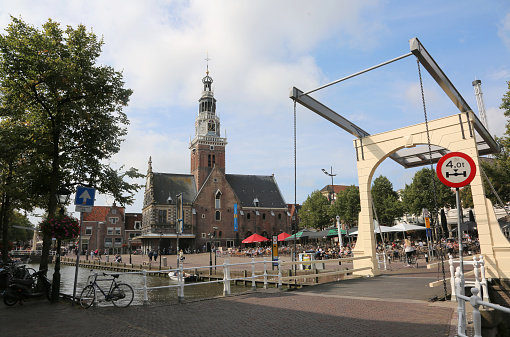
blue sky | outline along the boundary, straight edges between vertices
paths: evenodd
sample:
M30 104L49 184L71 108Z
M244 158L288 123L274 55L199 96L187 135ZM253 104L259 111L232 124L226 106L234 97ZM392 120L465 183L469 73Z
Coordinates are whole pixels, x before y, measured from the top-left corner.
M82 23L104 37L105 44L99 61L124 71L126 86L134 90L129 107L125 111L131 122L122 150L113 158L112 165L134 166L144 173L151 155L154 170L159 172L190 173L189 142L194 135L194 123L206 68L206 54L210 57L209 68L222 125L221 136L227 136L226 173L274 175L288 204L294 201L293 103L288 97L291 86L307 91L409 52L409 38L418 37L474 111L478 113L472 82L475 78L481 80L490 133L501 136L507 121L499 107L510 77L510 3L506 1L321 1L254 1L236 0L196 1L137 1L133 0L85 1L42 1L2 0L0 8L0 26L6 28L11 14L39 27L50 17L64 26ZM416 62L413 56L317 92L311 95L373 135L424 121ZM358 185L353 137L305 108L297 106L297 202L302 203L310 193L331 183L331 179L322 173L322 168L337 174L334 184ZM430 120L456 113L456 108L422 67L428 116ZM406 170L391 161L385 161L378 169L375 176L386 175L398 190L410 182L416 170ZM141 212L143 191L137 194L135 205L127 206L127 212ZM112 204L113 198L100 196L95 204Z

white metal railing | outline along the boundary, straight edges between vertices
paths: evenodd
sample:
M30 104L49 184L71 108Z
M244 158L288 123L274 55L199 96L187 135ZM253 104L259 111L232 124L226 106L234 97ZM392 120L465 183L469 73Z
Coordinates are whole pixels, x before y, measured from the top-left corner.
M165 273L178 272L178 280L177 285L172 285L152 287L147 287L147 275L149 271L145 270L140 271L107 273L105 275L118 274L139 274L143 275L143 288L134 288L134 291L143 291L143 305L148 304L148 291L160 289L173 288L177 288L179 302L184 296L184 287L215 283L223 283L223 295L231 295L231 282L251 280L252 289L256 289L256 280L262 278L264 288L268 288L268 281L270 277L276 277L277 281L277 287L281 289L283 281L288 281L293 279L310 278L322 276L337 275L373 269L370 267L366 267L354 269L349 269L331 272L289 276L283 277L281 269L282 265L288 265L311 264L311 270L315 270L314 265L320 263L324 263L323 260L297 261L283 261L279 258L275 261L264 258L263 261L257 261L253 257L251 262L233 263L229 263L229 259L225 259L222 265L211 265L189 268L185 268L181 265L177 268L168 270L150 271L152 273ZM203 269L218 268L223 268L223 279L185 283L184 278L184 271L192 269L196 270ZM251 265L251 276L232 278L230 266ZM325 260L329 262L344 261L348 261L372 258L369 256L363 256L359 257L355 257ZM267 264L274 264L277 266L277 274L268 274ZM255 272L255 264L263 264L264 269L262 275Z
M473 265L473 271L468 273L463 273L464 282L464 286L474 286L482 297L484 301L488 302L490 301L488 291L487 280L485 276L485 263L484 259L481 254L478 260L476 256L474 256L472 261L468 261L464 260L463 263L465 265ZM455 271L455 265L461 264L459 260L454 260L451 254L449 257L450 278L451 292L451 301L456 301L456 296L457 292L455 280L456 276ZM473 274L476 280L472 281L465 280L465 276L469 275Z
M461 272L461 268L457 267L455 276L456 292L456 296L458 304L457 309L458 318L457 335L463 337L467 337L466 300L473 306L472 318L474 329L474 337L482 337L481 332L481 315L479 309L480 305L502 311L510 314L510 309L502 306L484 301L478 296L479 292L479 289L475 287L471 288L472 297L467 297L462 293L465 285L464 276Z

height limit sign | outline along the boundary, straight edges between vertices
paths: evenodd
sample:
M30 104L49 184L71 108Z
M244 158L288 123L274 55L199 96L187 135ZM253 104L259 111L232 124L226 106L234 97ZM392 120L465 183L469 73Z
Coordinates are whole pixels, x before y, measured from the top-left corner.
M450 152L441 158L438 163L436 169L437 175L441 182L450 187L457 188L468 185L474 178L476 171L476 167L472 158L465 154L460 152Z

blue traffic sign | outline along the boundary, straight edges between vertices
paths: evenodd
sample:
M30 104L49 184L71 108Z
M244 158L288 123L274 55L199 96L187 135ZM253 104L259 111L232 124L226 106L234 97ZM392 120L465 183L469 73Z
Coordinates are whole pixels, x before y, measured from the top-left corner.
M75 205L80 205L93 206L94 204L95 191L97 191L93 188L88 188L80 186L78 186L77 189L76 194Z

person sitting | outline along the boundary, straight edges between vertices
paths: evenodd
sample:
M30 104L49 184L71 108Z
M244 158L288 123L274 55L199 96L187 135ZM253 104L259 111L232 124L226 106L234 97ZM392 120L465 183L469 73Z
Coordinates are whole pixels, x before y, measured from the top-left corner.
M115 257L115 262L118 263L122 263L122 256L118 254L116 254Z

